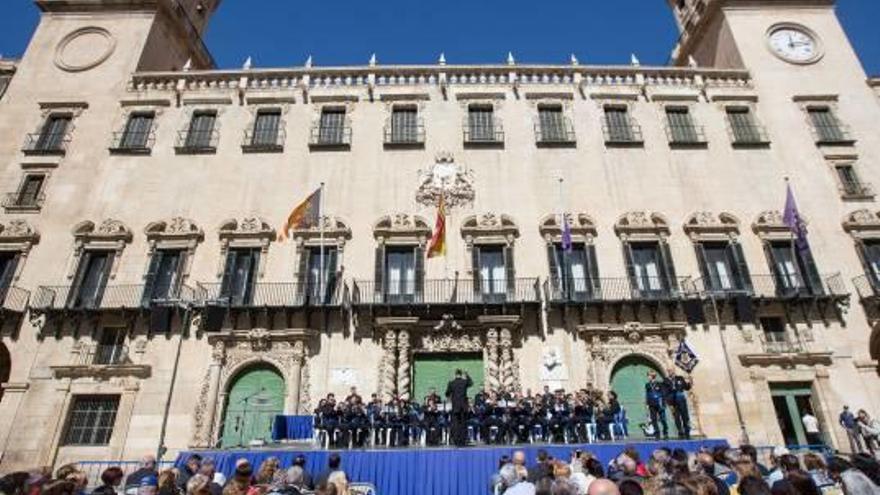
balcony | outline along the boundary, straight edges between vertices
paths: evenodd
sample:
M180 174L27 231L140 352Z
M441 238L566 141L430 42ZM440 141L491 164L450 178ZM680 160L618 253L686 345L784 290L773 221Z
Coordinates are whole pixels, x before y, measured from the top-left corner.
M3 202L3 208L8 212L31 212L38 211L42 208L45 201L45 194L40 192L35 196L24 194L22 192L6 193Z
M110 378L130 376L140 378L148 378L151 374L151 366L144 364L134 363L130 356L128 346L121 344L112 345L92 344L82 344L75 350L69 363L64 365L50 367L56 378L93 378L105 380Z
M486 125L472 125L465 123L463 130L463 138L465 146L484 147L494 147L503 146L505 138L502 124Z
M309 143L310 149L322 150L345 150L351 147L352 129L350 125L334 126L322 126L317 124L312 127Z
M175 146L175 152L178 154L212 154L216 153L219 140L219 132L215 130L209 131L195 131L184 130L178 131L177 140Z
M353 281L353 304L357 306L426 306L430 305L445 306L468 305L474 306L540 303L540 287L539 280L535 278L520 278L513 281L511 286L506 280L488 283L483 287L475 286L473 279L445 280L427 280L418 288L415 283L403 284L393 290L385 285L378 285L372 281Z
M834 125L814 125L812 128L815 141L817 146L850 146L855 144L856 140L853 136L849 127L842 124Z
M416 125L396 126L392 124L387 124L384 129L384 146L387 148L420 148L424 146L426 136L425 127L419 118L420 122Z
M780 366L784 368L789 368L799 365L805 365L809 366L820 365L832 365L832 352L825 350L815 351L810 349L804 341L797 335L786 332L781 334L773 334L763 333L760 338L761 346L760 352L744 353L739 354L738 357L742 365L763 367L770 366Z
M875 198L875 194L873 188L870 184L860 181L849 181L840 183L839 188L842 200L863 200Z
M820 275L819 280L813 281L805 280L800 274L791 274L787 275L751 275L753 288L752 296L761 299L781 299L785 300L798 299L830 298L834 299L845 298L849 296L842 278L840 274L828 275Z
M151 153L151 150L155 143L156 137L154 131L142 132L125 131L121 132L113 132L112 139L109 149L110 153L117 154L146 155Z
M728 129L733 147L747 148L752 147L764 147L770 144L769 136L764 126L755 124L749 125L729 125Z
M10 313L20 315L26 311L30 295L30 292L15 286L11 286L4 288L0 288L0 318L3 314Z
M669 284L665 278L659 277L645 277L635 280L628 277L622 278L570 279L564 284L554 284L550 281L545 282L545 291L550 303L568 303L601 304L618 302L669 301L681 299L691 284L689 277L678 277L674 284Z
M281 121L277 129L270 129L262 130L248 129L244 131L241 147L243 153L278 153L283 152L286 139L285 123Z
M154 306L167 305L175 305L194 300L196 294L191 287L182 286L172 294L164 297L151 297L145 294L145 284L130 284L128 285L109 285L105 287L77 286L40 286L34 296L31 307L37 313L58 312L86 312L147 310Z
M62 156L66 154L68 145L71 141L71 132L65 132L63 133L33 133L27 134L22 150L25 155L42 156Z
M627 125L614 125L616 126L603 125L602 129L606 145L611 146L641 146L644 141L641 126L634 124Z
M543 125L540 123L535 123L534 128L536 139L536 144L540 147L557 147L572 146L576 144L576 137L573 125L570 119L564 118L562 122L550 125Z
M693 125L670 125L666 124L665 129L670 146L675 147L705 147L707 143L703 126Z
M196 289L197 301L202 305L224 306L233 309L270 308L280 309L289 308L300 308L308 306L329 307L342 305L345 285L341 283L336 283L331 287L325 288L323 298L318 287L313 287L309 284L303 284L296 282L279 282L277 283L257 283L243 293L236 294L229 290L224 290L223 283L198 283Z

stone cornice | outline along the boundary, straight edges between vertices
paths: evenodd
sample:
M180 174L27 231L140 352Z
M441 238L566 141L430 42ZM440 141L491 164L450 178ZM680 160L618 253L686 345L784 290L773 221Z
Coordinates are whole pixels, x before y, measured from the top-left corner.
M151 366L138 364L99 365L93 364L86 365L74 365L50 366L55 378L69 378L73 379L82 378L93 378L99 380L105 380L118 377L132 377L145 379L151 377Z
M757 353L741 354L738 356L742 365L747 367L752 366L766 367L769 366L779 366L785 368L790 368L800 365L810 366L823 365L827 366L832 364L832 352L794 352L792 353Z

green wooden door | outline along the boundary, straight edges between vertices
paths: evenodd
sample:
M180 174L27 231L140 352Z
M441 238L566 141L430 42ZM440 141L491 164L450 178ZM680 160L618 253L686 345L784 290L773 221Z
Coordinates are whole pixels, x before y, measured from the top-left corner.
M770 392L780 429L786 445L793 446L800 446L808 444L802 420L803 415L808 410L816 411L812 404L812 392L810 383L777 383L770 385Z
M230 388L227 397L221 443L222 447L246 446L253 440L270 441L272 425L275 416L284 412L285 385L282 376L273 368L266 366L258 366L247 369L237 377Z
M648 381L647 373L652 370L656 372L659 378L664 374L647 359L637 356L628 356L618 362L613 371L611 382L611 389L617 393L621 407L625 409L629 424L629 433L631 437L641 438L645 436L639 425L643 423L649 423L650 419L645 402L645 385Z
M433 386L441 397L444 397L446 387L449 381L453 379L455 370L460 369L469 373L474 383L468 391L471 398L484 387L484 372L482 355L478 353L450 353L448 354L418 354L414 356L413 376L413 399L422 402Z

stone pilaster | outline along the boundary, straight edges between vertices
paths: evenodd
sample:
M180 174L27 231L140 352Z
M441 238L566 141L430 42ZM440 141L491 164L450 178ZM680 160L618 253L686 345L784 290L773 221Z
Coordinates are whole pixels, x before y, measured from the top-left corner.
M301 414L301 400L302 378L303 365L308 352L306 343L300 340L293 343L293 352L291 356L289 385L288 389L287 410L294 414Z
M381 368L380 387L380 394L386 402L392 398L396 390L397 358L396 360L397 338L396 332L392 329L387 329L384 334L383 343L384 354Z
M498 331L494 328L490 328L486 334L486 344L484 352L484 377L485 385L491 390L497 390L500 384L499 376L498 355Z
M409 400L410 396L411 382L411 375L410 371L411 365L411 352L410 336L408 331L403 330L399 332L397 339L398 356L397 377L397 392L403 400Z
M203 404L199 407L195 417L196 425L193 447L211 447L213 443L213 434L220 384L221 372L225 359L225 344L219 341L214 343L212 354L212 360L209 366L207 374L202 386L200 401Z
M511 330L508 328L502 328L500 332L499 373L501 384L505 390L509 392L519 390L518 370L519 368L514 359L513 352L513 339Z

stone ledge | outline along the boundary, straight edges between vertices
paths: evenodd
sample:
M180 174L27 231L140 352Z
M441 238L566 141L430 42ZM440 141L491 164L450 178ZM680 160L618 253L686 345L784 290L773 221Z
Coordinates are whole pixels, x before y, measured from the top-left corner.
M151 366L147 365L130 364L110 365L74 365L52 366L50 368L55 378L90 378L105 379L117 377L125 377L129 376L137 378L149 378L151 375Z
M760 353L742 354L738 356L742 365L747 367L752 366L758 366L765 367L774 365L778 365L784 367L793 367L797 365L804 365L808 366L823 365L827 366L832 364L832 352L804 352L800 353Z

